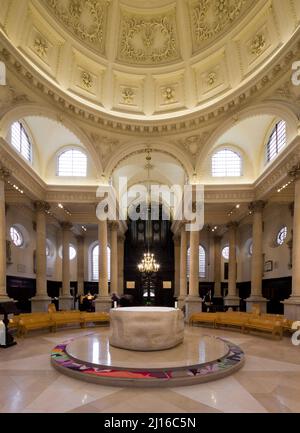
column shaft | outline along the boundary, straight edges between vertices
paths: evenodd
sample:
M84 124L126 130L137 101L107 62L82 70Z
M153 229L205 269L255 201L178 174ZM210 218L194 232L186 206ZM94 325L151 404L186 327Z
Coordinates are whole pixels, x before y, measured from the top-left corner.
M110 285L111 291L110 289L111 294L114 293L118 294L118 243L117 236L118 224L114 222L112 223L111 224L111 278Z
M180 297L185 297L187 294L187 233L184 226L181 228L180 249Z
M107 220L103 221L99 221L98 226L99 253L99 296L104 297L108 297L108 274L107 251L107 244L108 246L107 237Z
M232 224L231 224L229 228L229 258L228 279L228 296L236 296L236 279L237 273L236 266L236 225Z
M84 237L82 236L77 236L77 295L82 295L84 292Z
M47 265L46 248L46 215L44 210L41 206L37 208L36 217L36 296L43 296L47 295L47 284L46 269Z
M62 234L62 295L65 296L69 297L70 295L70 257L69 253L70 243L70 225L66 224L63 224L62 229L63 227Z
M199 297L199 231L190 231L190 264L189 287L189 296L195 297Z
M221 237L219 236L215 236L214 239L214 297L221 297Z
M5 169L0 169L0 301L9 300L6 290L6 225L5 204L5 181L4 183L5 175ZM8 176L8 171L7 174Z
M121 296L124 292L124 243L125 239L124 235L120 235L118 238L118 292Z
M293 228L293 251L292 272L292 297L296 297L300 299L300 176L295 181L294 205Z
M262 296L262 275L263 267L262 244L262 234L263 236L262 227L262 210L258 210L254 212L253 219L252 251L251 268L251 296Z
M180 291L180 241L177 235L175 238L174 236L174 265L175 269L174 282L175 287L174 288L174 296L178 298Z

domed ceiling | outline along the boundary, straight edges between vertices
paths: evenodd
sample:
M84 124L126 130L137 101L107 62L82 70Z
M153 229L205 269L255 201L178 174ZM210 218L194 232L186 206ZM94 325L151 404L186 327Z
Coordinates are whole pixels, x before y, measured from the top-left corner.
M177 117L210 107L249 84L286 44L300 23L295 17L294 1L285 0L285 12L287 17L283 18L279 2L270 0L152 0L151 2L144 0L1 0L0 27L2 34L34 68L44 78L75 100L92 108L121 118L149 120Z

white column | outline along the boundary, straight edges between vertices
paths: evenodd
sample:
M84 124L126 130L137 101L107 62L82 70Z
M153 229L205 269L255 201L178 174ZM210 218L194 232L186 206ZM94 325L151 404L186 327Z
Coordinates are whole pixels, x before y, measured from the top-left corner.
M70 293L70 257L69 253L70 245L70 229L72 228L72 224L68 222L61 222L62 232L62 293L59 299L59 310L72 310L73 298Z
M185 230L185 226L184 223L181 227L180 232L180 282L178 304L179 308L182 308L184 306L186 295L187 297L187 231Z
M107 251L108 242L107 237L107 220L102 221L100 220L98 224L98 231L99 253L99 273L98 292L98 296L95 302L96 307L96 311L108 311L111 307L111 298L108 292L108 274Z
M291 170L289 174L294 180L294 201L293 224L293 240L292 263L292 292L290 298L284 301L284 314L288 319L298 321L300 320L300 163Z
M174 235L173 237L174 245L174 284L174 296L178 298L180 291L180 239L178 235Z
M236 249L236 234L238 223L236 222L230 222L227 226L229 230L229 258L228 281L228 295L224 299L224 305L229 306L239 306L240 299L237 295L236 281L237 277L237 272Z
M83 295L84 293L84 236L82 235L78 235L77 237L76 235L77 243L77 296Z
M190 232L190 264L189 287L189 294L186 299L185 308L186 306L185 314L185 318L187 322L191 315L197 312L202 311L202 300L199 295L199 230L194 230Z
M119 295L123 295L124 291L124 245L125 237L123 234L119 234L118 237L118 291Z
M51 302L51 298L48 297L47 290L47 267L46 244L46 211L50 209L49 203L42 201L35 201L36 217L36 295L31 300L32 312L47 311L49 303Z
M5 169L4 167L0 167L0 302L11 301L11 299L7 296L6 287L6 223L5 202L5 180L9 177L10 173L9 170Z
M117 222L111 222L110 224L111 234L110 238L111 246L111 265L110 286L110 290L111 296L113 293L118 294L119 291L118 286L118 239L117 235L118 227L119 226Z
M263 210L265 205L264 201L259 200L254 202L250 203L249 208L253 215L252 238L252 246L251 269L251 292L250 297L246 299L247 311L251 311L254 306L259 306L260 312L265 314L267 300L262 297L262 288L263 266L263 252L262 248L263 238Z
M214 239L214 298L218 298L222 297L221 290L221 236L215 236Z

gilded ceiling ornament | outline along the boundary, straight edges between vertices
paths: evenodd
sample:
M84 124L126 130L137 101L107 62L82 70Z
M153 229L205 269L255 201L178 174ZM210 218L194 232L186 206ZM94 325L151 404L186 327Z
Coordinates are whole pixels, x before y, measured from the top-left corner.
M157 64L169 62L179 58L177 43L175 14L172 12L167 15L161 16L155 16L149 17L135 15L131 16L124 14L121 19L121 27L119 45L119 59L130 63L149 64Z
M207 41L211 40L218 36L222 32L232 27L232 26L244 12L247 9L254 4L255 0L191 0L190 10L192 33L194 48L197 49Z
M252 40L250 44L250 49L251 53L255 55L259 55L262 51L265 46L266 42L264 35L261 33L257 34L256 35Z
M123 103L128 104L132 104L133 102L134 97L135 93L132 88L128 87L127 87L123 89L122 92Z
M109 2L105 0L43 0L51 10L55 17L65 25L70 32L71 32L82 41L95 47L102 53L104 53L104 36L106 31L107 11Z
M81 75L81 83L84 88L89 89L93 86L93 81L92 77L89 72L83 71Z
M162 95L166 103L171 103L175 101L175 89L172 87L168 87L170 86L163 88Z
M40 36L37 36L34 41L34 49L39 56L43 58L47 55L48 47L49 49L48 44L46 40Z

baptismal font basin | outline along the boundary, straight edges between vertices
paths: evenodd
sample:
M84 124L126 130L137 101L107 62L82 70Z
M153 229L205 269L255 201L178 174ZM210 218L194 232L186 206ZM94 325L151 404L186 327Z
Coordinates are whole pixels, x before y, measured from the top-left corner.
M109 340L111 345L123 349L139 351L151 351L169 349L183 342L184 334L184 317L182 311L178 309L166 307L122 307L120 308L114 308L110 310L110 317L111 335Z

